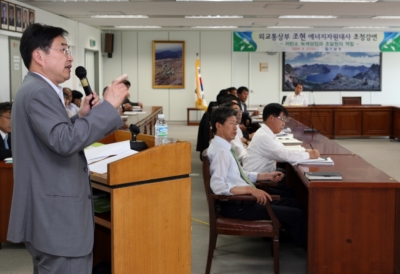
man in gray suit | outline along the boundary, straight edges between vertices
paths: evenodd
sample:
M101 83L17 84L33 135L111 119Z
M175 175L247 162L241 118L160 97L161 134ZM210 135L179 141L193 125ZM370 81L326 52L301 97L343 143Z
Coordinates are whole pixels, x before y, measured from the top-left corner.
M94 237L94 224L92 194L87 164L83 149L92 143L109 134L123 125L117 109L128 94L126 86L120 82L126 79L126 75L119 77L108 88L102 104L95 93L86 97L78 113L69 119L65 109L61 84L70 78L73 58L65 37L68 33L63 29L34 23L26 29L21 39L20 52L25 65L29 71L16 95L12 111L12 144L14 168L14 187L8 234L8 240L12 242L24 242L33 259L34 273L92 273L92 252ZM91 98L93 107L89 107Z

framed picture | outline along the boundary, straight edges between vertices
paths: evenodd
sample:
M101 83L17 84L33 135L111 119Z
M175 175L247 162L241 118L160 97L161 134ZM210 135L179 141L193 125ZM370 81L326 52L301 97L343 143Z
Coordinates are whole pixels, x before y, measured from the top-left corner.
M35 11L33 10L29 10L29 25L31 25L35 23Z
M153 41L152 46L152 84L153 88L172 88L181 89L185 87L185 41Z
M15 12L16 14L16 18L15 16L16 20L15 24L16 26L16 31L21 32L22 32L22 7L20 6L16 6Z
M15 22L16 24L15 15L15 4L9 3L8 4L8 29L11 30L15 31L16 29Z
M1 28L4 29L8 29L8 3L4 1L1 1Z
M303 85L303 89L307 91L381 91L381 61L382 63L381 53L359 52L306 52L302 53L296 52L283 53L283 76L282 83L283 91L293 91L295 85L300 81Z
M22 31L23 31L27 28L29 24L28 25L29 20L28 22L29 14L29 10L27 8L23 8L22 15Z

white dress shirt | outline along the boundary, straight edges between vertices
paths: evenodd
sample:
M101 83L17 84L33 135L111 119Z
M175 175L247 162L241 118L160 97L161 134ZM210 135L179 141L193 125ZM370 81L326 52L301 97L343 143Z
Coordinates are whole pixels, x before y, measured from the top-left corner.
M233 194L229 191L233 188L237 186L249 186L241 177L239 169L237 163L230 150L232 145L227 141L219 136L215 136L211 142L207 152L210 162L211 184L211 188L214 193L218 195L231 195ZM246 172L244 169L243 171L251 182L255 182L257 179L258 173L254 172Z
M301 94L295 95L297 94L293 93L287 96L283 105L297 105L308 106L308 96L302 92L299 93Z
M1 141L4 142L5 137L9 135L1 130L0 131Z
M238 124L237 127L237 133L234 140L231 141L231 144L235 151L238 159L241 162L243 158L247 153L246 149L243 145L242 139L243 135L242 131L239 126Z
M255 171L260 173L267 172L272 172L276 170L276 162L284 162L295 163L301 160L309 159L309 153L302 151L293 151L286 149L282 143L278 141L275 135L267 125L263 124L256 132L253 137L247 150L247 154L243 161L243 165L244 169L249 170Z
M67 108L73 115L77 114L79 111L79 107L72 103L71 102Z

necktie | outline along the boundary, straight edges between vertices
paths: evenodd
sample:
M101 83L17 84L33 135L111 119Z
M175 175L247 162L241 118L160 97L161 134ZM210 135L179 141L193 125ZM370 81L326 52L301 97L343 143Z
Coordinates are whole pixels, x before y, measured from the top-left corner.
M4 139L4 143L5 149L7 149L8 151L9 148L7 140L8 139L8 135L6 135Z
M234 157L239 169L241 177L246 183L255 188L255 186L248 178L243 171L243 170L237 158L235 150L234 150L232 146L231 151L231 152L233 156Z

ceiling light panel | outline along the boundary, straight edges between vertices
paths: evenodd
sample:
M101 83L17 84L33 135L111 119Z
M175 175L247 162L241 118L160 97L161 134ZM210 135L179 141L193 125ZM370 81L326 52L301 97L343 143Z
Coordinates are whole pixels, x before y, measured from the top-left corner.
M373 3L379 1L377 0L300 0L300 2L310 2L327 3L336 3L340 2L345 3Z
M149 18L148 16L144 15L92 15L91 18L109 19L134 19Z
M243 16L239 16L235 15L231 16L225 16L217 15L215 16L209 15L205 16L185 16L185 18L192 19L236 19L243 18Z
M328 16L312 15L282 15L278 17L282 19L333 19L337 18L337 16L327 15Z

